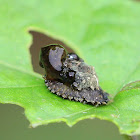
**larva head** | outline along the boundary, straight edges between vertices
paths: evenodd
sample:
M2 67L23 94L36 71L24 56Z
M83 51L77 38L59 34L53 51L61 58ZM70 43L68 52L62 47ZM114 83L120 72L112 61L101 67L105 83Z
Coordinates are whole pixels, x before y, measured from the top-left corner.
M67 59L72 61L73 60L79 61L79 59L80 59L78 55L74 53L68 53L67 57L69 58Z
M40 61L39 63L42 68L46 68L45 69L47 76L48 79L56 79L58 78L60 73L62 70L63 62L65 61L67 53L64 48L60 45L48 45L48 46L41 48L40 55Z

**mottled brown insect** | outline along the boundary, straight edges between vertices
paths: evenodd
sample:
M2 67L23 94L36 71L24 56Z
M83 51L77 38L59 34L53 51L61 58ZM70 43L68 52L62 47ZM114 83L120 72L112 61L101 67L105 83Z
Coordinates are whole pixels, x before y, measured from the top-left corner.
M81 58L79 58L77 54L73 53L67 53L65 49L60 45L48 45L48 46L41 48L40 55L40 67L45 68L46 74L44 77L46 85L51 92L63 97L64 98L69 98L67 99L72 100L79 101L85 103L90 103L97 106L102 104L106 104L109 100L108 97L108 93L105 92L100 88L97 76L93 66L90 66L85 63Z

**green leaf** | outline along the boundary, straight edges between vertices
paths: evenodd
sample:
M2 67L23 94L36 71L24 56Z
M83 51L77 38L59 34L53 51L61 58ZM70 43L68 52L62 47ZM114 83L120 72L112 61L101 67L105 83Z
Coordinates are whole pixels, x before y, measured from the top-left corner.
M103 0L99 1L91 0L84 0L76 1L72 0L68 1L62 0L45 0L39 1L35 0L25 1L11 0L13 1L4 0L6 1L0 1L0 81L0 103L10 103L22 106L25 110L25 114L33 127L52 122L65 121L70 126L83 119L96 117L101 119L108 120L114 123L118 126L121 133L131 135L140 134L140 71L140 38L140 20L139 16L140 10L140 3L127 0L126 1L118 0L113 1L109 0ZM102 106L97 108L93 106L72 101L65 100L49 92L45 86L44 82L40 75L33 72L30 58L29 49L32 39L28 32L31 29L45 33L64 42L71 47L89 64L94 66L100 81L100 86L114 98L112 102L106 106Z

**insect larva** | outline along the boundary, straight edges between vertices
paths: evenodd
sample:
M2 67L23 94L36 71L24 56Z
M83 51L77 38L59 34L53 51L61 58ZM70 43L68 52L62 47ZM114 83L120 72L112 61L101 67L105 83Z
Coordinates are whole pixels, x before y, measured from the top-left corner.
M40 66L45 69L46 75L44 76L45 82L46 85L51 92L68 99L77 101L85 103L90 103L97 106L102 104L106 104L109 100L108 97L109 95L100 88L97 76L93 66L90 66L85 63L81 58L79 58L77 54L73 53L67 53L65 49L60 45L49 45L47 46L42 48L40 54Z

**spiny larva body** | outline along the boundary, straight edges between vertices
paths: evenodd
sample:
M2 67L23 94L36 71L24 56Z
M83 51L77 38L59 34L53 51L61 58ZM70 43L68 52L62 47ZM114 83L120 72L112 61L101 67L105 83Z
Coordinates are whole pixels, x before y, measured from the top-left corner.
M69 98L67 99L72 100L79 101L85 103L90 103L97 106L101 104L105 104L109 101L108 97L108 93L105 92L100 88L97 75L96 74L94 67L88 65L80 58L74 53L67 53L65 49L60 45L49 45L47 46L42 48L40 54L40 66L45 69L46 75L44 76L45 82L46 85L51 92L63 97L64 98Z

